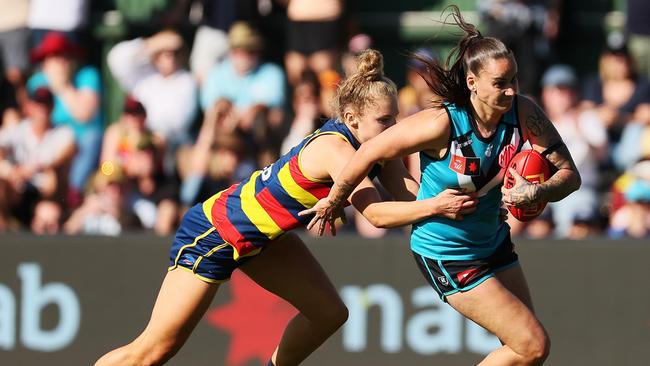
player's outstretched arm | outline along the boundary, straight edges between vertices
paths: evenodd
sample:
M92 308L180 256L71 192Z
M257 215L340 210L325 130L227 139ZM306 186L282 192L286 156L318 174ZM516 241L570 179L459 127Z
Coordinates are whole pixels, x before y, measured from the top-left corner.
M315 207L315 215L312 225L319 221L319 233L324 230L325 223L331 221L337 207L341 207L360 182L365 178L373 165L381 161L397 159L417 151L425 150L437 146L445 146L447 142L445 132L448 127L448 117L444 110L438 109L430 109L418 113L396 124L372 139L362 144L338 175L334 177L335 183L327 199L319 202Z

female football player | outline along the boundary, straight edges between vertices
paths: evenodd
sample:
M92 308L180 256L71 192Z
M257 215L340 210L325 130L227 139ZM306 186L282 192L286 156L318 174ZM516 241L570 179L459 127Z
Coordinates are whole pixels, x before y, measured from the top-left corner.
M326 274L298 236L288 232L308 223L312 216L299 216L299 212L312 207L321 198L326 197L335 178L358 147L394 124L397 113L396 86L383 73L382 55L374 49L360 55L358 70L340 85L336 100L337 118L330 120L273 164L190 209L183 219L171 249L169 270L164 280L147 327L134 341L103 356L95 366L121 365L160 365L173 356L188 337L210 304L221 283L229 279L233 270L238 268L258 284L292 304L299 312L289 323L268 365L296 365L308 356L347 320L347 309ZM370 222L379 227L392 227L412 223L436 213L454 217L462 210L467 213L474 209L477 202L473 194L452 190L429 200L414 201L419 186L408 174L400 160L377 164L352 194L350 201ZM397 201L382 202L370 179L376 176Z
M537 105L528 98L517 94L517 65L512 53L497 38L483 37L473 25L465 22L456 6L452 6L452 14L456 23L465 33L444 66L426 59L419 60L428 64L427 84L439 98L435 106L407 118L361 146L338 177L328 196L308 212L316 214L311 225L331 222L336 211L374 164L420 151L422 177L418 199L430 199L451 188L477 194L479 202L472 214L459 211L457 217L432 216L414 224L411 237L411 248L417 264L428 281L441 298L462 314L496 335L504 345L488 355L479 365L538 365L543 363L549 352L549 337L534 313L529 289L510 238L508 225L499 219L499 209L502 201L507 205L521 207L538 202L559 201L580 187L580 177L569 153L554 127ZM556 171L548 181L538 185L529 183L512 169L516 184L510 189L502 188L504 173L512 156L520 149L525 141L548 159Z

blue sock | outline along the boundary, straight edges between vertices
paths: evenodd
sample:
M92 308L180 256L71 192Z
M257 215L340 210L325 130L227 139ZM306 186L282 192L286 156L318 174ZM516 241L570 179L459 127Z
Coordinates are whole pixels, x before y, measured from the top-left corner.
M268 364L266 365L269 366L275 366L272 361L273 360L269 360Z

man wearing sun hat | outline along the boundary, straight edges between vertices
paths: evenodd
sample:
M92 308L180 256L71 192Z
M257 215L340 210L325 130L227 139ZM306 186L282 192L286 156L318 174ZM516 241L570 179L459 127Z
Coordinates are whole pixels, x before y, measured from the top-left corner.
M252 133L256 127L256 123L260 121L267 125L262 127L275 127L281 122L281 118L274 119L270 116L282 116L281 109L284 105L286 95L284 73L280 67L274 64L262 61L262 53L264 46L264 40L260 33L247 22L236 22L231 27L228 34L230 47L229 55L225 60L214 66L208 75L201 90L201 107L206 111L213 107L219 100L225 100L232 104L238 129L245 133Z
M88 65L82 65L82 50L70 41L63 33L55 32L49 32L43 38L42 42L32 49L31 54L32 61L39 64L38 71L26 82L29 93L40 87L48 87L54 95L54 107L52 111L52 122L56 125L67 125L73 130L78 152L71 167L69 177L71 189L67 196L68 205L74 207L80 205L82 197L81 193L84 189L88 178L97 165L103 130L103 125L100 96L102 89L99 71L95 67Z
M109 51L107 60L110 70L125 91L131 94L143 104L147 112L146 125L157 137L164 141L167 147L164 164L166 175L173 176L175 169L175 153L178 147L190 140L189 130L197 112L197 90L196 83L191 73L184 68L184 40L175 30L163 30L147 38L138 38L120 42Z

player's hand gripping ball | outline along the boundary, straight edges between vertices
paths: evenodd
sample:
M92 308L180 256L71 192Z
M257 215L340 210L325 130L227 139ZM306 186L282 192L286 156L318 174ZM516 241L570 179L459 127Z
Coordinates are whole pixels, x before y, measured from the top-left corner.
M541 184L548 180L551 176L551 169L549 161L535 150L524 150L515 155L509 163L509 167L513 169L529 182L536 184ZM529 221L540 215L546 206L546 202L538 202L532 205L524 207L507 206L510 213L518 220L524 222ZM515 177L506 169L504 184L505 188L512 188L515 184Z

